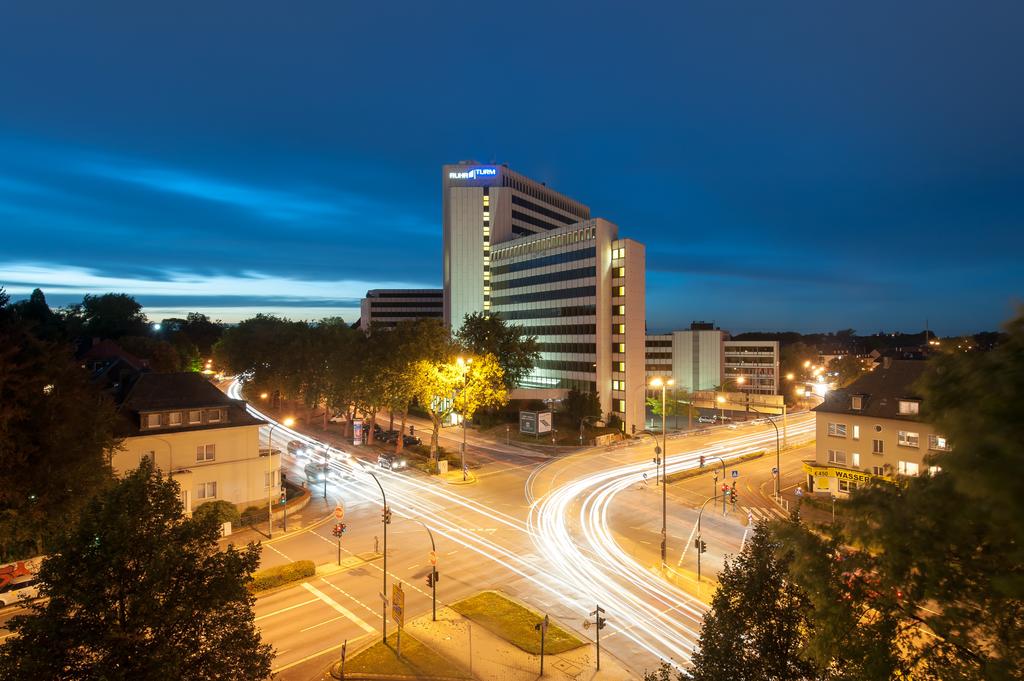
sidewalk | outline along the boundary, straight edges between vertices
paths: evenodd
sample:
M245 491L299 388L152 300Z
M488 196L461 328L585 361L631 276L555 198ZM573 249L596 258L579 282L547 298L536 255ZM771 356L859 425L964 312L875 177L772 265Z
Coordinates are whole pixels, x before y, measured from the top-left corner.
M222 548L229 544L242 545L252 542L275 543L281 539L311 530L328 520L334 520L333 511L337 501L329 495L326 500L312 489L312 495L307 505L301 510L287 513L287 532L284 531L282 519L275 519L273 526L273 538L268 537L268 524L266 520L250 527L233 526L232 534L218 539Z
M438 608L436 623L427 614L407 623L403 631L470 672L474 678L484 681L537 681L540 669L540 657L524 651L448 608ZM596 647L590 642L578 648L561 654L545 656L544 678L556 681L608 681L637 678L606 651L602 651L600 673L596 669ZM450 670L437 669L437 677L450 676ZM330 671L325 671L318 679L331 679Z

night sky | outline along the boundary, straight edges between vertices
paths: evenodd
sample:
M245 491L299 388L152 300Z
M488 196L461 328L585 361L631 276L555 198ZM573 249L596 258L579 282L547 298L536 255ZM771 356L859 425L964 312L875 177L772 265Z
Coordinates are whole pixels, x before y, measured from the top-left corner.
M338 314L353 322L366 288L441 285L440 165L464 159L502 162L589 205L648 248L648 328L667 331L704 318L731 330L920 330L926 322L943 335L996 328L1024 297L1024 3L1014 2L707 2L375 3L325 2L6 2L0 12L0 282L16 299L41 286L52 304L66 304L89 292L123 291L136 295L154 319L198 309L230 322L265 310L303 319Z

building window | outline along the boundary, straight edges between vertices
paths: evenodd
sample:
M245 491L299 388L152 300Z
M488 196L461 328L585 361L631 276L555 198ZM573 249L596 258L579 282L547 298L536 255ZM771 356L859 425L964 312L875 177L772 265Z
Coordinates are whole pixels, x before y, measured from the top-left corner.
M625 344L623 343L617 343L613 344L613 351L617 353L624 353L625 351Z
M189 413L189 424L198 424L202 422L201 411L197 410L190 410Z
M615 401L616 406L615 411L621 413L625 413L626 407L625 400L620 399Z
M898 431L898 443L900 446L911 447L919 447L919 433L904 431Z
M624 286L616 286L612 288L612 296L624 296Z
M196 499L214 499L217 495L217 482L207 482L205 483L201 483L196 486Z
M221 421L221 410L217 409L213 410L208 410L207 415L208 422L213 423L217 423Z
M621 380L612 380L612 390L617 391L625 391L625 382Z
M845 438L847 435L847 428L846 424L830 423L828 425L828 435L834 437L840 437Z
M625 334L625 324L612 324L612 333L617 334Z
M625 305L612 305L612 315L625 315Z
M618 268L613 268L613 277L624 277L624 267L616 267Z
M918 415L920 404L918 401L906 400L899 400L899 415Z
M873 466L872 471L873 475L878 476L885 476L885 470L883 466Z
M612 371L617 372L625 372L625 362L612 362Z
M919 475L919 464L907 461L898 461L898 471L900 475L915 476Z
M275 471L264 471L264 487L267 489L277 486L277 477L278 471L274 470Z
M929 435L929 450L936 451L951 451L946 437L935 435Z
M860 432L860 430L859 425L854 425L853 428L853 436L852 436L854 440L859 440Z
M859 453L855 452L851 454L851 466L858 468L860 467L860 457Z
M161 418L160 414L146 414L146 428L158 428L161 422Z
M828 449L828 462L831 463L845 465L847 460L845 452L838 450Z
M182 421L182 416L181 412L171 412L168 414L169 418L169 425L174 426L181 425Z
M209 444L205 445L199 445L196 449L196 462L213 461L215 458L215 444Z
M844 480L838 480L838 487L839 491L848 493L854 491L858 488L858 484L855 482Z
M884 446L882 440L875 439L873 442L873 454L880 455L884 454Z
M612 259L614 260L623 258L625 249L623 248L612 249Z
M854 410L858 410L858 411L862 409L863 397L859 395L855 395L851 397L851 409Z

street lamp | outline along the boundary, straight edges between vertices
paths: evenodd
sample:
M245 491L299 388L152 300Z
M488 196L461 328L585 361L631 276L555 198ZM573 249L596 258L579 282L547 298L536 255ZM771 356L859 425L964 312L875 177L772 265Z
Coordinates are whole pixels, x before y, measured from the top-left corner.
M466 416L463 409L460 418L462 423L463 439L461 446L461 452L463 481L467 481L467 472L465 456L466 450ZM461 357L457 357L457 363L463 374L464 383L462 391L459 391L456 395L461 394L466 388L468 384L468 380L469 366L472 362L472 358L467 360Z
M721 419L724 423L724 405L726 402L726 398L720 395L716 396L716 401L720 407L720 413Z
M280 424L276 423L271 423L268 434L268 446L267 450L268 466L267 478L268 482L268 538L272 538L273 524L272 520L273 498L273 482L272 457L273 453L272 440L274 429L279 425L290 428L294 423L294 419L290 417L286 417Z
M775 491L776 499L780 499L780 484L781 478L780 449L779 430L777 425L770 415L766 413L758 411L757 409L749 406L749 400L746 408L755 413L766 417L773 426L776 432L777 456L775 482Z
M674 379L665 380L660 377L656 377L649 382L652 388L661 388L662 396L662 484L663 499L662 510L661 554L662 570L665 571L667 564L667 445L666 392L667 387L674 384Z
M382 640L386 645L387 639L387 607L386 603L387 593L387 527L391 521L391 511L387 503L386 496L383 488L376 475L370 471L365 471L372 477L378 486L381 492L383 500L383 510L382 514L383 530L383 583L381 597L383 601L382 606L382 630L383 636Z

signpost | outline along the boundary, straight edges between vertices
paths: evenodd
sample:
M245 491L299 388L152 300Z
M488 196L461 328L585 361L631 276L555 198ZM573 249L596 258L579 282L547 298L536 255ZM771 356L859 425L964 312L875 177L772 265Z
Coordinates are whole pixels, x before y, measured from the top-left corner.
M731 471L731 476L734 480L735 479L739 477L739 471L735 469Z
M397 653L400 658L401 652L401 632L404 625L404 593L402 589L401 583L393 583L392 600L392 617L398 627L397 638Z
M340 660L341 664L340 671L340 678L344 680L344 671L346 658L347 644L347 638L343 643L341 650L341 656Z
M545 640L547 629L549 625L549 617L546 613L541 623L535 624L535 630L540 631L540 676L543 677L544 673Z

